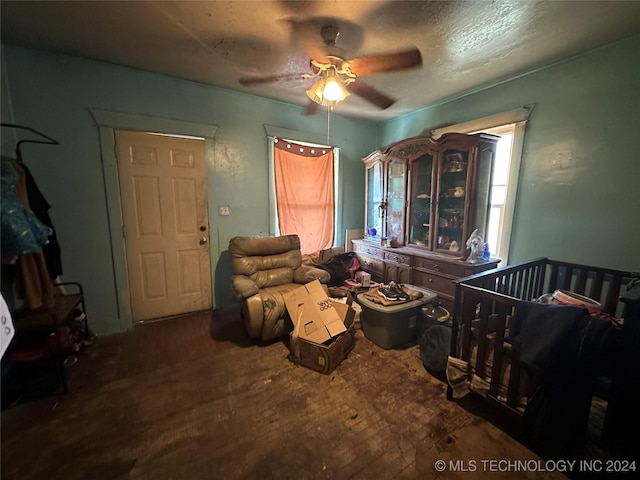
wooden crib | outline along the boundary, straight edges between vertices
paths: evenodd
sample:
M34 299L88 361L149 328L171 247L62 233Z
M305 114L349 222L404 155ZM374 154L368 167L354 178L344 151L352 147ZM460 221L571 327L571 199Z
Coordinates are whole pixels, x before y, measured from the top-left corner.
M531 387L527 373L518 359L518 354L505 339L508 335L509 323L520 301L534 301L544 294L560 289L578 293L600 302L606 314L625 320L621 328L622 344L618 351L601 437L604 442L625 442L638 436L630 419L639 417L634 411L640 400L639 386L640 372L640 284L627 291L632 273L540 258L535 260L483 272L457 281L455 300L450 361L460 360L463 365L468 365L471 376L484 386L482 396L495 405L516 416L523 414ZM453 390L450 384L446 396L450 401L453 397Z

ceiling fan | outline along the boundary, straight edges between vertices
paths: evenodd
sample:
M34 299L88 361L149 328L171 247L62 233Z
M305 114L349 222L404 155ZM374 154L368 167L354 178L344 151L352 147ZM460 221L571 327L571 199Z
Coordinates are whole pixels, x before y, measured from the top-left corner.
M317 79L307 92L311 101L306 110L306 114L313 114L319 105L332 107L352 93L383 109L390 107L397 101L364 81L360 77L377 73L397 71L422 66L422 57L420 51L414 47L393 53L368 55L348 60L345 50L336 45L340 30L336 25L326 24L320 31L324 46L320 46L311 42L304 42L304 47L310 58L310 72L271 75L267 76L241 79L240 84L244 86L250 86L292 79Z

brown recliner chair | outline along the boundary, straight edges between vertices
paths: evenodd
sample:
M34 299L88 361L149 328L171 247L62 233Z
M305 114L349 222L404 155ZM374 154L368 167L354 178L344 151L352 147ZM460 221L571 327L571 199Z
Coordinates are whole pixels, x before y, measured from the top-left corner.
M283 294L314 280L318 280L322 283L328 283L331 275L326 271L310 265L303 265L298 234L276 237L233 237L228 244L233 274L231 285L234 297L241 304L242 316L250 337L268 340L285 335L289 332L285 327L286 309Z

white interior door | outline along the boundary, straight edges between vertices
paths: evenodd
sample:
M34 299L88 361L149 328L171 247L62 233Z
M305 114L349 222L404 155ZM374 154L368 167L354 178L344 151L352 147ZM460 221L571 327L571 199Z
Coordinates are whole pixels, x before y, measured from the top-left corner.
M204 153L204 140L156 135L142 132L116 131L116 151L124 229L124 236L133 321L140 321L212 308L210 253Z

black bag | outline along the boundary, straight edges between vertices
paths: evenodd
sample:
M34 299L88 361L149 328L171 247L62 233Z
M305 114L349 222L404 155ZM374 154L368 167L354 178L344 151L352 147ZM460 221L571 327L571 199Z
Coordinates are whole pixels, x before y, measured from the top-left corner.
M360 265L355 252L346 252L333 257L323 264L316 266L326 271L332 276L327 286L342 286L346 280L353 277L354 272L358 269Z
M419 341L420 349L420 357L425 368L431 373L438 376L443 375L446 371L447 361L450 350L452 332L450 327L446 325L435 325L430 327L424 332Z

